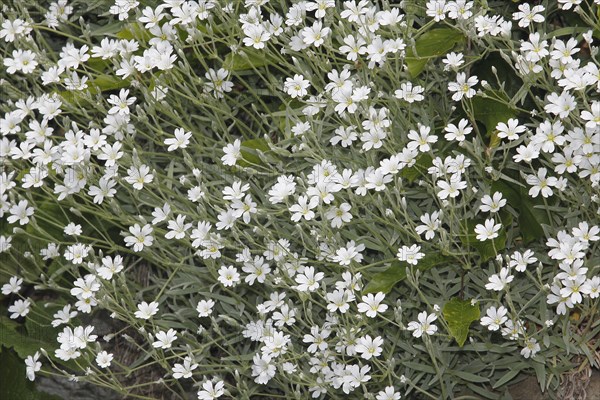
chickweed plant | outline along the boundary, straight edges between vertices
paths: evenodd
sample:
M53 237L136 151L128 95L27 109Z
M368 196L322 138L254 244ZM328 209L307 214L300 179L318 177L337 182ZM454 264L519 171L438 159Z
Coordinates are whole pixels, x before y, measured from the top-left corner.
M54 375L109 388L126 398L213 399L394 399L501 398L510 384L532 374L550 396L564 398L575 375L584 378L599 365L600 228L600 74L597 42L600 38L600 0L485 1L183 0L8 0L1 9L0 219L2 345L22 357L28 380Z

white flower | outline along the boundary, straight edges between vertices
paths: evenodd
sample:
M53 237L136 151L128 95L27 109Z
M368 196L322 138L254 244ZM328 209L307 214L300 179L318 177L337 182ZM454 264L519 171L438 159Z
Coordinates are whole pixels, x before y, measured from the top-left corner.
M295 280L298 284L296 287L297 290L303 292L309 291L311 292L315 290L319 287L319 283L324 277L324 272L319 272L315 273L314 267L307 266L302 273L295 276Z
M100 283L96 280L96 276L92 274L88 274L83 278L78 278L74 283L75 288L72 288L70 292L72 296L79 297L77 298L87 299L94 296L94 293L100 289Z
M8 308L8 312L11 313L10 318L15 319L26 316L30 310L31 303L29 299L24 300L18 299Z
M289 95L293 98L302 98L308 94L307 90L310 85L309 81L305 79L303 75L295 74L293 78L287 78L284 85L284 88Z
M262 355L259 353L253 357L252 376L255 377L254 381L259 384L267 384L271 378L275 375L276 371L276 367L271 361L271 357L267 355Z
M215 72L211 67L205 75L208 80L205 84L208 90L212 90L214 94L217 98L222 98L224 97L223 93L231 92L233 88L233 82L227 80L229 73L230 72L222 68Z
M572 96L569 92L565 91L559 95L556 93L551 93L547 98L548 104L543 108L547 112L556 115L561 119L567 118L571 111L575 110L577 106L577 103L574 96Z
M317 47L324 43L325 37L329 35L331 31L331 29L327 27L323 27L322 21L315 21L311 27L306 27L302 29L301 34L303 42L307 45L313 45Z
M311 326L311 334L305 334L303 338L303 343L311 343L307 349L308 353L315 353L319 351L323 351L328 348L328 344L326 340L331 334L331 330L325 328L321 329L317 326Z
M113 359L113 354L109 353L105 351L102 351L96 355L96 362L100 368L109 368Z
M11 295L9 294L17 293L19 292L21 288L21 284L23 283L23 279L16 276L12 276L9 280L9 282L3 285L1 289L2 294L6 296Z
M506 199L503 199L501 192L495 192L492 197L486 195L481 199L481 203L480 210L483 212L488 212L495 213L499 211L499 210L506 205L507 201Z
M172 220L168 221L168 226L169 232L165 233L165 238L170 239L183 239L186 235L186 231L192 227L192 223L185 223L186 216L182 215L178 215L176 220Z
M42 363L38 361L39 357L40 357L40 353L36 351L36 353L32 356L27 356L26 361L25 359L26 370L26 374L27 378L31 381L35 381L35 372L36 372L40 371L42 364Z
M326 298L328 302L327 308L331 313L338 311L341 313L346 313L350 306L349 302L355 301L355 297L351 290L346 290L338 289L331 293L327 293Z
M447 133L445 135L445 139L450 141L453 140L460 142L462 142L466 139L466 135L470 134L473 129L469 124L469 120L463 118L459 121L458 126L451 123L447 125L444 129Z
M384 293L379 292L374 295L370 293L365 296L362 296L362 302L358 304L358 311L361 313L366 313L366 317L374 318L378 315L376 314L385 312L389 307L385 304L381 304L385 297Z
M256 279L260 283L264 283L267 275L269 274L271 270L269 264L264 262L264 257L256 256L253 260L251 259L245 262L242 268L244 272L248 273L244 280L247 284L253 285Z
M196 309L199 317L208 317L211 313L212 315L212 308L214 307L215 303L213 300L209 299L210 300L202 300L198 302Z
M0 254L8 251L12 246L11 241L12 243L12 237L10 236L7 237L3 235L0 235Z
M542 196L545 198L552 196L553 194L552 186L556 186L557 182L557 178L553 177L546 177L547 172L547 168L539 168L536 175L529 175L525 178L527 183L532 186L529 191L529 195L534 198L541 192Z
M109 100L108 98L107 102L114 106L108 110L108 114L117 114L126 115L130 113L129 106L135 103L136 97L128 97L129 93L129 89L121 89L118 96L114 95L110 95Z
M507 285L514 279L514 275L509 275L510 271L508 268L503 267L499 274L492 275L489 279L489 283L485 285L486 290L491 290L500 291L504 290Z
M544 16L540 14L545 10L545 7L541 5L537 5L532 8L528 3L523 3L518 6L519 11L513 13L513 19L519 21L518 25L523 28L527 28L530 24L535 23L540 23L545 20Z
M125 181L133 185L134 189L140 190L144 188L144 184L152 182L154 177L153 174L150 174L150 168L145 165L140 165L139 167L131 166L127 171L128 176L125 177Z
M585 275L578 275L570 279L566 279L562 280L564 287L560 291L560 295L564 298L568 298L573 304L577 304L583 301L582 293L584 293L586 279Z
M236 139L233 144L228 144L223 148L224 156L221 157L223 164L230 166L236 165L237 161L242 158L241 149L241 141L238 139Z
M177 128L174 132L174 138L169 138L165 139L164 144L169 146L166 150L170 152L178 149L183 149L187 147L190 141L192 134L191 132L185 132L183 128Z
M516 271L520 272L524 272L528 264L532 264L538 261L536 257L534 257L534 252L530 250L526 250L524 253L516 252L511 255L511 259L509 263L510 268L515 268Z
M392 386L388 386L382 391L378 392L377 397L376 395L376 400L400 400L401 396L401 394L395 391L394 387Z
M370 335L366 335L365 337L359 338L355 347L355 351L360 354L361 357L366 360L370 360L372 357L376 357L380 356L382 351L382 347L384 340L379 336L373 339Z
M467 188L467 182L460 180L460 175L455 174L451 176L450 182L443 180L437 181L436 185L441 189L437 194L440 199L443 200L447 199L449 197L454 198L460 195L460 190Z
M212 381L208 380L208 381L204 382L202 386L203 390L198 391L197 395L199 400L213 400L218 398L224 395L225 391L224 390L224 381L217 381L214 385Z
M424 96L422 94L424 91L424 87L417 85L413 86L412 82L406 82L401 84L399 89L394 92L394 97L405 100L409 103L418 102L424 100Z
M34 207L28 207L29 204L27 200L22 200L17 204L12 206L9 210L10 214L6 220L11 224L12 224L18 221L20 225L26 225L29 221L29 217L34 214Z
M33 72L36 68L38 64L36 60L36 54L29 50L24 50L18 49L12 51L12 58L5 57L2 63L7 67L6 72L11 75L19 71L23 72L25 74L29 74Z
M318 205L319 201L319 197L311 197L309 201L308 196L299 196L297 204L292 205L288 210L293 213L291 217L291 221L297 222L303 218L308 221L315 217L315 212L311 210L313 209Z
M529 34L529 41L522 42L520 49L525 55L525 59L530 62L536 63L549 54L547 47L547 41L541 39L540 33L535 32Z
M306 3L306 11L315 11L315 17L319 19L324 17L326 14L326 9L328 8L335 7L335 0L315 0L312 2Z
M339 207L333 206L328 210L326 214L326 218L331 221L331 228L340 228L343 224L351 221L353 217L351 213L350 214L351 205L347 203L342 203Z
M455 101L460 101L463 97L471 98L477 93L472 87L478 83L478 79L477 76L472 76L467 79L465 73L459 72L461 73L457 73L456 82L450 82L448 85L448 91L453 92L452 99Z
M443 70L447 71L451 69L455 70L463 64L464 64L464 58L462 53L457 53L451 52L446 55L446 56L442 61L445 65ZM445 2L445 0L436 0L439 2Z
M159 309L159 303L155 302L148 303L144 301L138 305L138 310L134 314L136 318L147 320L149 319L157 313Z
M595 276L585 281L581 288L581 292L587 294L591 299L595 299L599 297L600 295L600 278L599 276Z
M426 311L424 311L418 314L418 321L410 321L407 328L409 331L413 331L413 336L417 338L421 337L423 334L432 335L437 331L437 326L432 324L438 317L434 314L430 314L428 315Z
M500 306L497 310L494 306L488 308L486 312L487 315L481 318L481 325L487 326L490 331L497 331L508 319L507 315L508 311L504 306Z
M170 329L166 332L164 331L160 331L155 335L156 341L152 345L156 348L166 349L171 347L173 342L177 339L177 333L174 329Z
M78 311L71 311L71 305L67 303L62 309L57 311L53 316L54 320L51 322L52 327L57 327L63 324L68 324L72 318L78 315Z
M419 260L423 258L425 254L420 252L421 247L415 244L409 247L407 246L402 246L398 251L397 256L398 260L407 262L409 264L413 265L417 265Z
M540 346L534 338L530 338L525 341L525 346L521 351L521 355L522 355L526 358L534 357L536 353L540 351Z
M501 223L496 225L494 219L487 219L483 224L477 224L474 230L476 234L476 238L480 241L485 241L491 239L497 238L499 236L499 232L502 227Z
M228 287L232 287L237 285L240 281L240 275L237 269L231 265L229 266L221 266L218 272L219 275L218 280L223 286Z
M511 118L505 123L500 121L496 126L497 134L498 138L506 138L511 141L518 139L520 133L526 132L526 127L519 124L519 120Z
M132 236L127 236L124 238L127 247L133 247L134 252L138 252L142 251L145 246L152 246L154 239L152 235L153 229L151 225L147 224L142 227L138 224L136 224L128 229Z
M183 359L183 364L175 363L172 369L174 379L188 378L192 377L192 371L196 369L198 365L192 361L191 357L187 356Z
M408 136L409 142L406 147L411 150L417 150L421 152L427 152L431 150L431 144L436 143L438 138L436 135L430 135L431 128L420 124L417 125L419 130L418 134L415 130L410 130Z
M256 49L261 49L265 47L265 42L267 42L271 37L270 33L261 25L248 24L244 29L244 33L247 37L244 37L243 42L246 46L251 46Z
M73 223L69 223L63 230L66 235L77 236L81 235L82 233L82 229L81 225Z

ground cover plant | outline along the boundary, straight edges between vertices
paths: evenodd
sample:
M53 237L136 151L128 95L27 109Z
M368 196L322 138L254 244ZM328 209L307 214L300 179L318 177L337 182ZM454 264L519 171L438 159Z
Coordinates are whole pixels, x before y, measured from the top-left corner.
M0 249L2 389L7 398L42 398L32 382L50 376L109 389L123 398L213 399L344 398L390 399L508 398L507 386L531 374L552 398L584 398L586 378L600 364L598 308L600 288L600 76L597 42L600 38L600 0L457 1L110 0L4 1L0 16L0 135Z

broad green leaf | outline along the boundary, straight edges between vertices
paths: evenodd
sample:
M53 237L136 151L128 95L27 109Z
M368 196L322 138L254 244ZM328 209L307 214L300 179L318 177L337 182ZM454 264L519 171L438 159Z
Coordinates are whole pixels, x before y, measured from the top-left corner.
M57 306L43 307L39 305L36 305L34 310L27 315L24 324L29 338L34 340L38 344L49 352L55 350L57 346L56 341L58 329L52 327L53 314L63 307Z
M402 169L400 172L400 176L410 182L414 181L418 178L427 174L428 168L432 166L432 158L429 154L423 153L417 160L415 164L411 167Z
M479 320L480 316L480 311L477 304L471 306L471 300L467 299L464 300L454 297L444 305L442 313L448 325L451 336L455 339L459 346L463 346L468 336L469 328L472 322Z
M242 160L238 160L237 165L244 167L248 167L254 165L259 165L266 166L265 162L262 160L258 154L258 152L265 153L269 152L270 148L266 140L258 138L260 139L254 139L243 141L241 144L241 148L240 152L242 156Z
M405 61L409 72L413 78L418 76L424 69L426 64L430 60L444 55L455 47L458 43L462 43L465 39L462 33L457 30L449 28L437 28L426 32L416 39L415 46L415 51L411 48L407 48Z
M125 22L121 21L117 21L115 22L103 25L99 25L91 23L90 26L90 35L93 37L104 37L109 36L114 37L118 35L118 32L122 31L125 24Z
M496 147L500 144L500 140L497 138L496 131L496 127L499 122L505 122L517 115L516 111L508 106L509 100L497 92L487 91L488 97L476 96L472 101L473 113L476 120L480 122L485 126L488 139L490 140L490 147ZM500 97L504 100L499 100Z
M476 225L485 223L484 219L470 220L466 221L466 231L458 235L462 243L475 248L481 257L481 261L484 262L489 260L494 257L504 249L506 245L506 228L512 224L512 217L507 213L503 213L502 221L502 228L500 229L498 237L491 240L479 241L476 237L475 229Z
M240 53L234 53L232 52L227 55L223 63L223 68L229 71L239 71L252 69L274 64L275 62L274 58L268 54L266 50L251 49L245 48L243 51L243 55Z
M544 232L541 223L549 224L547 213L542 210L534 208L534 201L527 193L526 189L513 183L499 180L492 183L491 192L501 192L509 205L518 212L518 223L522 238L525 244L544 236Z
M28 400L59 400L61 399L57 396L39 392L35 389L35 384L27 379L26 374L26 367L24 361L12 352L5 349L0 354L0 386L1 398L7 400L11 399Z
M151 38L149 31L145 29L138 25L130 25L128 28L122 29L116 33L116 37L120 39L129 40L135 39L140 40L140 39L145 41Z
M30 312L26 317L24 326L4 316L6 309L2 308L3 315L0 315L0 345L12 349L23 359L30 355L32 355L42 347L50 353L56 349L56 334L48 321L46 326L40 325L41 321L33 321L34 314L42 309L39 307Z
M90 93L96 93L96 87L101 91L107 91L124 88L129 86L130 84L129 80L125 80L111 76L107 75L101 75L92 81L90 85Z
M374 275L363 291L365 294L378 292L389 293L394 286L399 282L405 279L407 275L407 268L410 266L406 262L394 261L386 270ZM437 266L443 265L450 262L453 258L437 253L430 253L420 260L416 268L422 271L428 270Z

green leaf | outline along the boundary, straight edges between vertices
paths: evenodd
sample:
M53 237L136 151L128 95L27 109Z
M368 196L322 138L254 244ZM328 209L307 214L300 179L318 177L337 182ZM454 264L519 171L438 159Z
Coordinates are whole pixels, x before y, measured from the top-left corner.
M32 340L32 344L38 345L49 351L53 351L57 348L56 339L58 333L56 328L52 327L53 314L61 308L60 306L42 307L38 306L28 314L25 320L25 329L26 327L28 337Z
M474 374L469 372L457 370L451 370L450 373L468 382L481 383L485 383L489 382L489 378Z
M117 32L116 35L117 38L127 40L131 40L133 39L146 41L150 39L151 35L149 31L138 25L130 25L129 28L122 29Z
M467 299L464 300L454 297L444 305L443 312L444 318L448 324L449 332L461 348L463 346L468 336L469 328L472 322L479 320L480 316L480 311L477 304L471 306L471 300Z
M26 317L24 326L6 317L6 308L2 307L0 311L3 315L0 315L0 346L11 348L23 359L30 355L32 355L42 347L49 352L53 352L56 348L56 338L57 334L51 326L49 317L45 315L51 311L37 307L31 310Z
M93 37L103 37L110 36L114 37L117 33L123 29L125 22L121 21L117 21L115 22L103 25L99 25L92 23L90 25L90 35Z
M95 86L101 91L107 91L124 88L129 86L130 84L129 80L125 80L111 76L107 75L101 75L92 81L90 87L90 93L96 93Z
M261 50L248 48L244 48L243 53L229 53L225 58L223 64L223 68L229 71L239 71L253 69L274 64L275 62L273 56L270 56L266 50Z
M466 221L466 231L458 235L462 243L476 249L480 256L482 262L487 261L494 257L505 248L507 239L506 232L506 227L510 227L512 223L512 217L507 213L502 213L502 227L498 233L498 237L491 240L479 241L476 237L475 229L476 225L485 223L484 219L470 220Z
M505 122L516 116L517 112L508 105L510 99L506 99L504 95L499 92L493 91L486 91L486 97L478 96L472 99L473 114L476 120L482 123L486 129L487 136L490 142L489 146L493 148L499 145L500 141L496 133L496 127L499 122Z
M455 47L458 43L462 43L465 39L462 33L457 30L449 28L436 28L428 31L422 34L415 42L415 49L411 48L407 49L405 61L409 72L413 78L418 76L424 69L428 61L444 55Z
M531 364L535 372L535 374L541 389L544 391L546 384L546 374L547 376L546 366L542 363L535 361L534 360Z
M378 292L389 293L394 286L395 285L406 278L407 274L408 263L399 261L394 261L386 270L374 275L365 288L363 292L365 294ZM430 269L447 263L451 261L451 257L445 256L440 253L431 253L424 257L415 268L421 271L425 271Z
M516 377L518 374L522 372L521 369L513 369L509 371L498 380L493 386L494 390L495 389L502 386L506 384Z
M502 193L510 206L518 212L518 223L522 238L525 244L529 243L544 236L544 232L541 223L549 224L547 213L540 209L534 208L535 202L544 203L539 200L532 199L527 193L527 189L511 182L503 181L494 181L491 187L492 192L498 191Z
M400 172L400 176L410 182L414 181L418 178L427 174L428 168L432 166L432 157L428 154L424 153L416 160L415 164L411 167L402 169Z
M17 357L12 351L3 351L0 355L0 386L2 389L2 399L34 400L41 399L40 393L36 392L33 382L29 382L25 373L25 362Z
M266 153L270 151L269 143L264 139L259 138L243 141L241 144L241 148L240 152L242 156L242 160L238 160L237 165L244 167L248 167L254 165L259 165L266 166L265 162L261 159L258 153Z
M35 390L35 384L26 378L26 367L24 361L20 359L12 351L4 351L0 352L0 384L2 399L37 400L61 400L58 396L42 393Z

